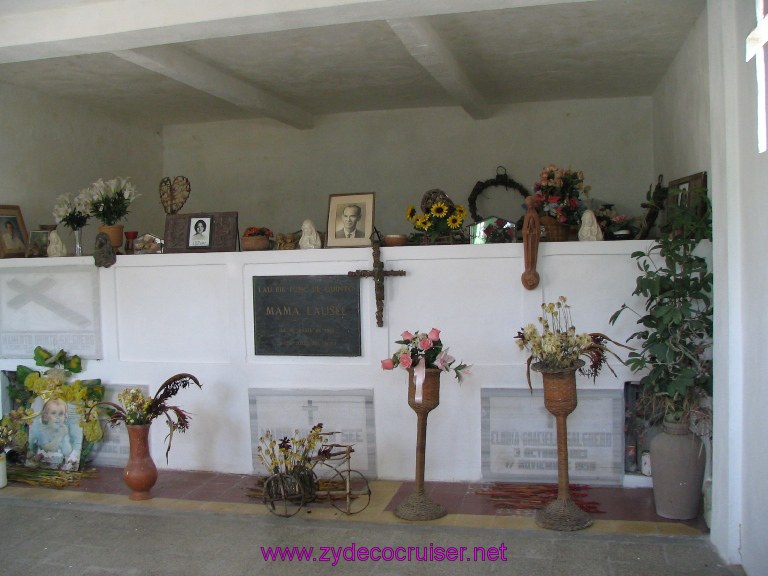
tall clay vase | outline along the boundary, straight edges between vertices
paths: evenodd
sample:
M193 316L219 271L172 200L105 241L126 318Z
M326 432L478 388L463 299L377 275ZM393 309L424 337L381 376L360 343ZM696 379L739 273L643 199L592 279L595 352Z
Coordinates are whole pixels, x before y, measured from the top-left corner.
M589 527L592 523L591 517L571 500L569 484L567 433L566 419L568 415L574 411L577 405L576 379L575 372L585 364L580 359L573 367L557 370L548 370L534 364L531 368L542 373L544 388L544 401L546 409L556 417L558 468L558 498L536 513L536 523L543 528L564 531L574 531Z
M129 459L124 471L123 477L125 484L131 489L130 500L147 500L153 498L150 492L158 477L158 472L150 453L149 436L150 424L144 425L127 425L129 440Z
M702 490L706 456L704 447L699 437L689 431L688 422L674 423L664 422L661 433L655 436L650 444L654 497L656 513L664 518L685 520L697 518L702 500Z
M110 226L104 225L99 226L98 231L107 234L110 239L110 243L117 254L118 249L122 247L123 241L124 225L120 224Z
M430 411L439 405L440 376L441 370L434 368L426 368L424 383L417 382L414 370L410 367L409 372L408 403L417 415L416 469L414 491L395 509L395 515L405 520L432 520L445 516L447 512L444 507L426 497L424 490L425 455L426 443L427 417Z

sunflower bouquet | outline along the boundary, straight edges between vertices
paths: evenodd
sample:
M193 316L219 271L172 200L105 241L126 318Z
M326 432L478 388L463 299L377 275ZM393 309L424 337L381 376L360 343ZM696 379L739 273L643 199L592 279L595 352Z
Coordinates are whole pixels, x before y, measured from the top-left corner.
M439 243L462 243L466 241L466 234L463 228L464 220L468 214L465 206L454 204L446 194L437 189L428 191L424 196L421 205L422 213L418 213L417 208L411 204L406 210L406 219L413 224L414 231L409 238L409 242L426 244Z

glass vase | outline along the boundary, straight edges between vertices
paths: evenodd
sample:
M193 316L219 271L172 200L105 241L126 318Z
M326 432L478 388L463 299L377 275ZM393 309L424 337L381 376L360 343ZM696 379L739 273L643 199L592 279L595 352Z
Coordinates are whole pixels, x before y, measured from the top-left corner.
M83 256L82 245L82 229L73 229L74 235L74 256Z

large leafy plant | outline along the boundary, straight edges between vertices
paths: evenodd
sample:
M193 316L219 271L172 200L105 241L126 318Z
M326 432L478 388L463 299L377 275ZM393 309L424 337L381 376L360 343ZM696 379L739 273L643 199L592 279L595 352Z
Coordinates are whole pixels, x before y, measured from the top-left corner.
M640 271L633 294L645 298L645 311L641 314L625 304L609 319L612 325L627 309L638 315L637 323L641 328L627 339L640 341L640 349L629 354L627 365L635 372L645 372L640 381L643 397L646 401L645 411L651 420L686 421L703 393L712 394L712 367L711 352L713 329L713 309L711 297L713 278L706 258L696 251L702 241L712 239L711 206L704 189L691 191L691 197L697 200L694 205L677 207L674 202L667 226L662 228L662 236L645 251L637 251L632 254Z

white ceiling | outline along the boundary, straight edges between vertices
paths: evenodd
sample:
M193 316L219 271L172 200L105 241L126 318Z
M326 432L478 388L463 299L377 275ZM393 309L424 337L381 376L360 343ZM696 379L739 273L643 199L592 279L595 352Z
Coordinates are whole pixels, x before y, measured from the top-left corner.
M347 0L219 0L208 2L184 0L0 0L0 81L161 125L267 116L298 128L311 128L318 116L342 112L459 105L473 118L490 118L500 105L530 101L651 95L705 6L705 0Z

